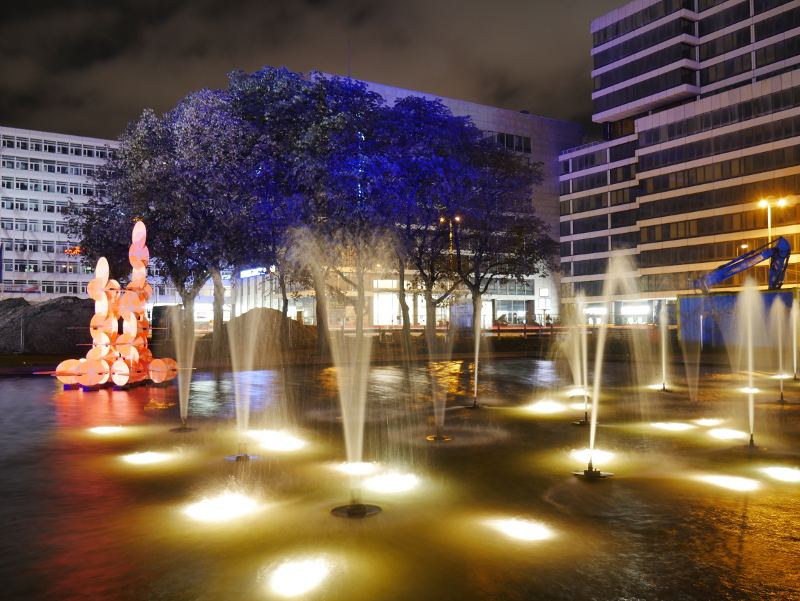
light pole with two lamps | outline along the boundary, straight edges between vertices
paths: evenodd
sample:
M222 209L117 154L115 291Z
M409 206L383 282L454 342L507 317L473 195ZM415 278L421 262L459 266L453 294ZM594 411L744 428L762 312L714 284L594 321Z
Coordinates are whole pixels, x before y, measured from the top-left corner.
M778 199L773 202L770 201L768 196L768 199L764 199L760 200L758 206L761 208L767 208L768 226L768 243L772 243L771 226L771 210L773 206L780 207L784 207L786 204L786 199L782 198Z

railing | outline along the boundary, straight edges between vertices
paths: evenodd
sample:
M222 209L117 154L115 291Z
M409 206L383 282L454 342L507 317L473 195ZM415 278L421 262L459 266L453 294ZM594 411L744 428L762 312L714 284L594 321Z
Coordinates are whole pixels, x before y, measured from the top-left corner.
M589 143L576 147L564 150L559 153L562 155L582 150L591 147L608 142L608 140L600 140Z

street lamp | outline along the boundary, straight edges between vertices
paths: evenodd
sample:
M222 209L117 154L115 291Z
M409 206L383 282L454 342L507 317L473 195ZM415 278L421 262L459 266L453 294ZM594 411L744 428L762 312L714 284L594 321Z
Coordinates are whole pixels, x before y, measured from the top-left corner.
M761 199L758 206L761 208L767 208L768 222L768 242L771 243L772 241L771 228L771 209L773 206L782 207L786 205L786 198L781 198L772 203L767 199Z

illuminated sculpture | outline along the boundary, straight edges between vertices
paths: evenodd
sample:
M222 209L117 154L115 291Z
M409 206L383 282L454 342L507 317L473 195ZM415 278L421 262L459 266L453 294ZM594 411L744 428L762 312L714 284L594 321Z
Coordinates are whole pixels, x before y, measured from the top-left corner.
M146 341L150 326L145 316L145 304L152 294L152 288L146 281L146 270L149 260L149 250L145 244L146 230L144 223L139 221L134 226L129 254L132 271L131 280L124 291L116 280L109 279L109 266L105 257L99 258L95 271L95 277L87 286L87 293L95 302L95 314L89 323L93 343L85 359L71 359L61 362L56 369L55 375L64 384L79 384L84 387L101 386L110 381L119 386L140 382L148 378L156 384L173 379L178 373L177 363L172 359L154 359Z

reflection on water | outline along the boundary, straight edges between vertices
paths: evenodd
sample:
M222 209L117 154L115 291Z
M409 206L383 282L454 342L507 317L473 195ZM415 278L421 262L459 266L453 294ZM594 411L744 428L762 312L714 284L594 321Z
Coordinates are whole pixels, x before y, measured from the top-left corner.
M61 391L49 378L0 380L0 524L0 582L8 599L305 599L387 601L448 599L743 600L800 598L798 567L800 389L787 381L787 405L757 404L756 423L765 452L744 453L741 439L709 436L722 423L730 436L742 436L749 420L736 378L701 376L700 389L713 401L689 402L685 383L675 381L673 394L648 396L625 381L625 366L610 364L593 464L616 472L614 480L592 483L569 475L586 464L587 431L571 425L575 412L538 413L525 410L533 401L563 396L572 383L553 362L528 359L488 361L482 369L481 395L493 409L470 411L462 408L471 383L468 362L453 361L430 367L374 366L370 377L364 459L376 472L352 477L333 468L345 461L333 368L253 372L251 433L267 445L261 461L245 464L222 461L237 441L231 374L196 373L191 388L190 420L195 434L170 434L178 419L176 388L136 388L129 391ZM350 477L361 481L363 501L383 506L383 513L361 521L333 519L329 509L348 501ZM446 430L455 440L439 446L425 440L432 428L431 376L447 391ZM89 428L122 426L121 433L96 434ZM296 450L278 450L290 438L307 444Z

